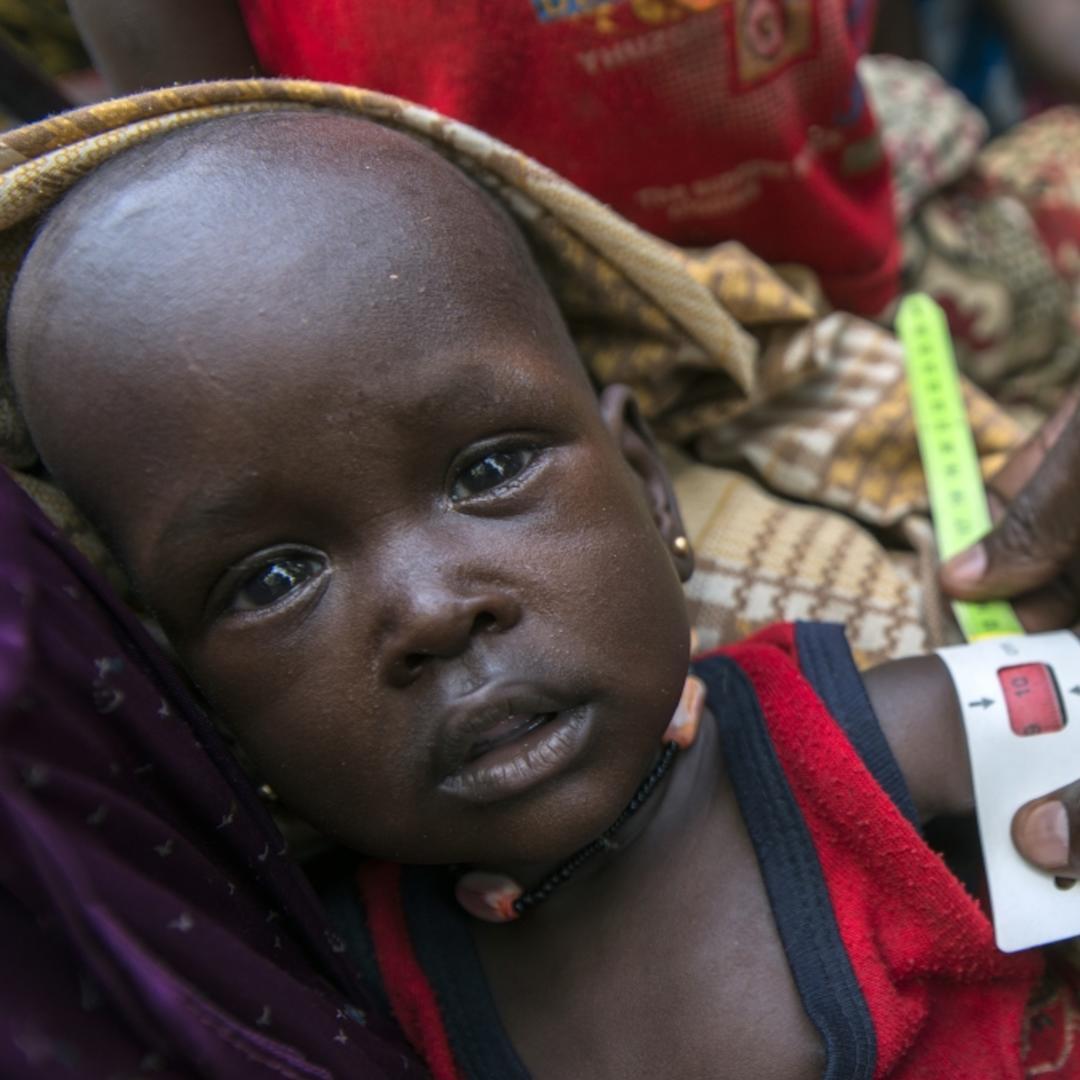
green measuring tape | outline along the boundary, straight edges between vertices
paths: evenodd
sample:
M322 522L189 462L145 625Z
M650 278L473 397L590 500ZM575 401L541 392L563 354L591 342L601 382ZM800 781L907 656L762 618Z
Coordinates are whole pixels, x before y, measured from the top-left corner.
M925 294L913 294L902 300L896 322L897 333L903 346L918 441L926 478L936 539L941 560L946 561L990 531L992 524L974 443L964 405L947 322L943 310ZM1003 601L976 603L953 601L952 609L966 640L1025 633L1011 605Z

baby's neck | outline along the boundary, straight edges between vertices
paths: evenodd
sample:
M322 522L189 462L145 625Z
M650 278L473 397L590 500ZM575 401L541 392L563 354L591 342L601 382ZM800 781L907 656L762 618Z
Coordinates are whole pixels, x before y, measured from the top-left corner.
M667 787L624 848L514 923L495 925L471 921L472 934L503 1025L533 1076L549 1078L700 1075L702 1062L717 1062L718 1075L795 1077L821 1076L821 1044L803 1010L777 931L750 839L725 769L716 722L706 714L696 744L676 761ZM771 1024L768 1040L760 1037L764 1022Z
M667 880L673 862L683 858L695 835L701 834L721 792L727 784L722 764L718 732L712 716L704 715L697 740L690 748L679 753L657 790L614 836L614 849L587 862L541 906L526 913L519 922L494 933L530 933L530 926L547 934L568 931L613 904L626 903L627 890L639 890L648 879ZM529 885L544 879L555 867L546 865L523 864L502 868L511 878Z

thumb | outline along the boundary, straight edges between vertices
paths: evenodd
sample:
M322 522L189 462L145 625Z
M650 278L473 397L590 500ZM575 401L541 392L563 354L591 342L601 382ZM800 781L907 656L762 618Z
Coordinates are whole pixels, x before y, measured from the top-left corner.
M1073 877L1080 871L1080 832L1077 828L1077 820L1080 809L1080 782L1076 782L1051 794L1031 801L1020 808L1013 817L1011 828L1013 843L1020 854L1033 865L1045 871Z
M1001 488L1009 501L1002 518L982 541L951 558L942 568L941 579L945 591L957 599L974 600L1015 597L1048 584L1070 567L1080 554L1080 496L1075 483L1080 470L1080 416L1075 409L1075 400L1071 394L1066 422L1063 408L995 479L995 487Z
M1014 503L996 527L981 541L950 559L941 569L941 580L945 591L956 599L973 601L1013 598L1033 591L1053 581L1065 570L1080 543L1080 528L1070 528L1068 536L1060 533L1064 523L1048 521L1040 507ZM1046 534L1050 527L1060 531L1051 536Z

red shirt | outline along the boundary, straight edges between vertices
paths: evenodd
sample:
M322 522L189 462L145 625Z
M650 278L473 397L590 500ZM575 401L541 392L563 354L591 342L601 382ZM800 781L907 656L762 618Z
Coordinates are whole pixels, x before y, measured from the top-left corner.
M681 245L703 245L737 239L766 261L803 263L816 270L837 307L877 315L898 290L899 242L893 213L890 177L875 119L867 106L855 69L873 22L875 0L455 0L409 0L408 4L355 0L240 0L250 36L266 73L359 85L419 102L498 137L548 165L642 227Z
M997 951L987 913L919 834L919 814L876 716L840 627L805 623L775 626L693 663L706 684L726 770L756 855L773 920L805 1013L819 1034L825 1059L821 1075L866 1080L1077 1080L1080 1076L1080 1015L1074 974L1041 949L1006 955ZM436 1080L523 1080L528 1075L500 1020L463 911L455 903L446 868L408 867L365 861L357 878L366 918L340 920L359 963L375 958L367 977L380 981L399 1023Z

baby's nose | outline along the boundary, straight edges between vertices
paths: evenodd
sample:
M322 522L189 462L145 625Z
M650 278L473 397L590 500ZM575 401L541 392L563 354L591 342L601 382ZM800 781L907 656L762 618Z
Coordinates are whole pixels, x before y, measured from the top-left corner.
M506 631L520 619L520 608L514 598L498 590L481 590L465 596L437 588L430 588L411 595L407 612L399 612L398 625L389 642L386 655L386 671L390 682L397 686L405 686L416 680L433 660L450 659L465 654L477 636Z

